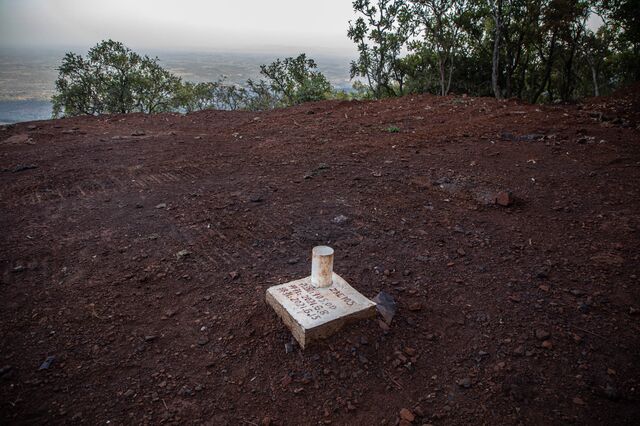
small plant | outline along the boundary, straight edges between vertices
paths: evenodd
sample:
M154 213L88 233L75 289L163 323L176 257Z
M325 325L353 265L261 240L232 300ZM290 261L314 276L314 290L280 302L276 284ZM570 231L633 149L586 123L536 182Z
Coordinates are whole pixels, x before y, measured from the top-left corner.
M387 132L392 133L399 133L401 129L396 126L391 126L387 128Z

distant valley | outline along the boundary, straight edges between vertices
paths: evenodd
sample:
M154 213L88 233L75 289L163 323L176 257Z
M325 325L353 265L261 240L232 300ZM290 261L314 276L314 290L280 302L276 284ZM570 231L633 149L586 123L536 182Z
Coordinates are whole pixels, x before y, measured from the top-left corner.
M57 69L66 51L71 51L85 55L86 49L77 48L73 49L16 49L0 48L0 124L46 119L51 118L51 106L50 99L54 92ZM139 53L159 57L162 65L185 80L195 82L214 81L226 75L227 82L241 84L250 78L254 79L259 78L259 65L271 62L279 57L292 56L294 52L283 54L218 52L214 53L146 51L139 49ZM311 55L316 61L319 68L337 89L348 89L352 86L349 77L349 58L344 56L318 55Z

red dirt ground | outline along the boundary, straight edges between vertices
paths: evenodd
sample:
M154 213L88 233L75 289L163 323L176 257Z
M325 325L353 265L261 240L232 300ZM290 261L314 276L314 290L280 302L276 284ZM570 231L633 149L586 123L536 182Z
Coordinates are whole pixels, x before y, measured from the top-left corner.
M637 424L640 420L640 270L640 172L639 89L613 98L599 98L574 106L534 106L490 99L420 96L376 102L320 102L266 113L209 111L192 114L106 116L20 124L0 129L0 297L0 423L5 424L343 424L406 424L413 415L413 424ZM388 329L376 319L361 322L305 350L284 351L291 335L263 300L268 286L309 275L311 247L324 243L336 248L335 270L370 299L383 289L398 301L398 313ZM493 204L499 191L512 191L514 204L507 207ZM48 369L38 369L48 356L56 356Z

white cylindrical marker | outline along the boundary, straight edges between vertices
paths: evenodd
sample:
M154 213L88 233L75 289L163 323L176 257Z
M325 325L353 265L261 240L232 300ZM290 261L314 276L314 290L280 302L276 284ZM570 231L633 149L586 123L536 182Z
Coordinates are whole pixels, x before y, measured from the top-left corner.
M323 288L329 287L332 285L333 265L334 251L331 247L325 246L315 246L312 251L312 261L311 282L313 286Z

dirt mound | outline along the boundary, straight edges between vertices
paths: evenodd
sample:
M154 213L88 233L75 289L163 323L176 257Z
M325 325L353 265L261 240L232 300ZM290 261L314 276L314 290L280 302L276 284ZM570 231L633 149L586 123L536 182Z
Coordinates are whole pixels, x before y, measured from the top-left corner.
M639 362L640 134L631 121L638 96L609 110L617 98L576 106L534 106L482 98L417 96L383 101L314 103L265 113L208 111L187 115L126 115L25 123L0 129L0 292L0 423L5 423L348 424L550 424L638 424ZM336 248L335 270L368 298L383 290L394 297L399 309L390 326L376 320L363 322L303 351L291 346L291 335L263 300L267 287L309 274L311 248L322 243ZM602 119L613 112L623 120Z
M607 97L596 97L586 100L583 104L584 108L588 109L591 117L605 123L604 125L630 127L640 129L640 82L623 88L619 89L612 95Z

